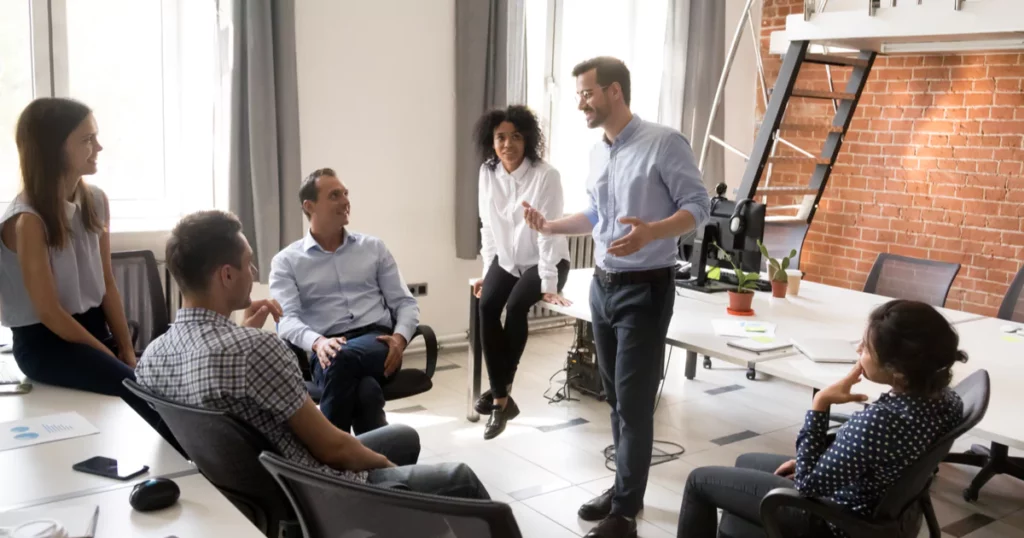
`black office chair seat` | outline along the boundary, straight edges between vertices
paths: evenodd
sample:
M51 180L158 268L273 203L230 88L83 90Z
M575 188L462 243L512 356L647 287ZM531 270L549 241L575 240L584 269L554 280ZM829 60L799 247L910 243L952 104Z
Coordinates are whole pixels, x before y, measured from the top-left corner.
M398 371L394 377L381 387L386 401L401 399L429 391L432 387L432 377L436 368L438 349L437 340L434 332L428 325L419 325L416 330L411 340L415 340L416 336L423 336L426 350L426 364L424 369L404 368ZM305 386L313 401L319 403L322 396L322 391L311 379L311 370L308 356L306 352L296 346L288 344L296 355L305 380Z

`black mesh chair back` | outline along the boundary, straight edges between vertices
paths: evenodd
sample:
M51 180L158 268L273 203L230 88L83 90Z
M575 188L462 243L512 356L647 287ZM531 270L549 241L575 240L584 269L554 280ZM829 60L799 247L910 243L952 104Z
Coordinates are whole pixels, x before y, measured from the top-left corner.
M260 453L276 451L262 434L246 423L228 413L204 409L171 401L155 394L131 380L124 380L125 386L148 403L157 411L200 472L223 493L259 528L268 536L276 538L282 522L296 519L289 503L275 481L258 461Z
M291 502L300 522L305 538L330 538L371 536L382 538L401 538L412 536L423 538L522 538L511 509L507 504L489 501L450 498L364 484L340 478L332 477L292 463L270 453L259 456L262 463L278 482Z
M938 307L944 306L949 291L960 268L960 264L920 259L886 253L881 253L877 258L868 277L863 291L888 297L919 301Z
M852 538L908 538L917 537L923 513L932 537L941 535L928 492L935 470L949 452L955 440L973 428L983 419L988 407L990 392L990 379L987 371L979 370L967 377L954 388L963 401L963 414L961 422L933 444L927 452L903 472L898 481L883 495L871 518L863 518L827 500L803 497L792 488L778 488L769 493L761 503L760 512L765 531L770 538L782 538L782 533L775 515L780 508L795 508L812 513L835 525Z
M132 332L136 351L140 354L151 341L166 332L169 324L168 310L163 287L155 257L150 250L112 253L112 270Z
M1024 266L1022 266L1010 286L1001 304L997 317L1001 319L1024 323Z

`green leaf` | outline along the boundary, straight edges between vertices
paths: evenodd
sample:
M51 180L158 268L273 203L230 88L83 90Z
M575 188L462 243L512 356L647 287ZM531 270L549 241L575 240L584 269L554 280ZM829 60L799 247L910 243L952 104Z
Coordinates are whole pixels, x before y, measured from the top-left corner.
M791 258L787 257L782 260L781 269L781 271L784 273L787 268L789 267L790 259Z

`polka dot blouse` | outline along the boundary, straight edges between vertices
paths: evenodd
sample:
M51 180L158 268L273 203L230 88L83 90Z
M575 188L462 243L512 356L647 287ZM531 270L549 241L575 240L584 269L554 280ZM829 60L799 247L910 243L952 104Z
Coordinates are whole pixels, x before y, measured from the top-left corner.
M962 419L963 403L954 391L946 389L938 399L890 393L881 396L877 402L856 413L839 430L835 440L830 446L826 439L829 421L828 413L808 411L797 441L797 460L794 481L796 489L803 495L828 498L852 511L864 515L871 514L884 493L912 463Z

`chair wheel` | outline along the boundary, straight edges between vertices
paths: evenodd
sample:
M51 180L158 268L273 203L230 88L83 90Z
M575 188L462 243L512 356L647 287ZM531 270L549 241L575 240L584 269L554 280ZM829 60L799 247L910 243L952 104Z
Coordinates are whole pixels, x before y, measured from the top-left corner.
M755 380L756 378L756 371L753 369L748 369L746 373L746 378L749 380Z
M973 502L977 501L978 497L978 492L974 491L970 488L965 488L963 491L963 497L966 502Z
M703 361L703 368L706 369L711 369L712 365L710 357L705 357Z

